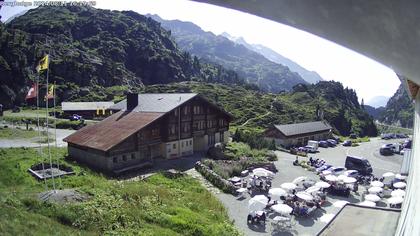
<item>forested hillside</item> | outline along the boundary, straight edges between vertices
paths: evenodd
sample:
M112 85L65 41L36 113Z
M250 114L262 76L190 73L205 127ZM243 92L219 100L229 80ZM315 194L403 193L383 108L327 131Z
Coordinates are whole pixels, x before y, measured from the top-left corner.
M301 83L308 83L297 73L292 71L286 66L270 61L262 55L254 51L249 49L243 45L236 43L223 36L217 36L210 32L206 32L196 25L190 22L185 22L177 20L164 20L156 15L149 15L163 24L161 25L171 31L174 38L178 44L182 49L207 61L213 62L224 66L237 72L239 76L243 78L248 82L257 84L263 91L277 93L286 90L291 90L294 85Z
M286 92L279 94L271 94L253 90L249 90L239 86L228 86L216 84L185 82L173 84L148 86L142 91L149 92L194 92L199 93L234 115L235 119L233 125L257 128L265 128L271 124L283 124L310 121L324 118L336 129L336 133L343 135L348 135L351 133L355 133L361 136L376 136L377 132L376 128L371 117L363 110L358 102L356 93L352 89L344 88L340 82L329 82L323 81L313 85L296 85L291 92ZM322 114L321 117L317 114Z
M50 81L58 84L57 88L58 102L65 100L76 100L81 97L87 100L102 99L113 92L112 86L123 86L129 89L141 87L148 84L166 83L191 80L232 84L244 83L235 72L225 69L221 66L203 62L187 53L180 50L172 39L170 32L162 28L158 22L134 12L130 11L123 12L104 10L87 7L39 7L28 11L22 16L16 18L7 24L0 24L0 102L7 107L15 105L21 105L24 101L25 94L36 79L35 67L44 54L49 53L51 58L49 75ZM41 78L46 78L44 73Z
M381 114L379 118L380 121L386 124L401 126L407 128L413 128L414 111L414 107L413 103L403 85L401 84L393 96L389 100L384 110Z

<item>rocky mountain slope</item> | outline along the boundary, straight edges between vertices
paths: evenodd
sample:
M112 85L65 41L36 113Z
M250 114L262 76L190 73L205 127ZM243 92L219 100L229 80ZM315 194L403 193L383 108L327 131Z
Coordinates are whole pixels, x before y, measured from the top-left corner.
M228 38L236 43L243 45L249 49L258 53L262 55L271 61L280 64L287 66L290 70L297 73L307 82L313 84L323 80L321 76L317 72L308 70L304 68L295 62L287 58L273 50L269 48L259 44L250 44L245 41L242 37L236 38L232 36L225 32L220 35Z
M131 11L121 12L97 9L89 7L40 7L28 11L22 16L16 18L7 24L0 24L0 102L7 107L23 104L26 93L36 77L35 66L45 53L50 53L50 69L49 74L50 82L56 82L59 101L64 100L74 100L82 97L86 100L111 99L114 90L122 86L126 89L135 89L148 84L166 83L192 80L233 84L244 83L236 73L221 66L204 62L179 49L176 44L171 38L171 33L160 26L160 24L152 19ZM40 79L46 78L44 73Z
M385 110L380 114L379 121L387 124L405 127L406 128L413 128L414 111L414 107L413 103L405 89L402 84L401 84L393 96L391 97L386 105Z
M272 62L262 55L251 50L240 44L234 43L225 37L208 32L203 31L200 27L190 22L185 22L177 20L164 20L156 15L149 15L154 19L162 23L163 27L171 31L173 37L181 48L202 59L222 65L237 72L240 77L244 78L247 82L256 84L264 91L277 93L286 90L291 90L294 85L301 83L308 83L297 73L292 71L286 66Z

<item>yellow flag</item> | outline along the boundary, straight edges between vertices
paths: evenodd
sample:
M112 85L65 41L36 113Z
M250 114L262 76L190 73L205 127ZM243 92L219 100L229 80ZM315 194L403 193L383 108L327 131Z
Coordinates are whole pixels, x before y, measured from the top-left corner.
M54 97L54 85L51 85L49 88L47 95L45 96L45 100L48 99L53 99Z
M45 55L39 62L38 67L37 65L36 69L38 73L41 71L48 69L49 59L49 55Z

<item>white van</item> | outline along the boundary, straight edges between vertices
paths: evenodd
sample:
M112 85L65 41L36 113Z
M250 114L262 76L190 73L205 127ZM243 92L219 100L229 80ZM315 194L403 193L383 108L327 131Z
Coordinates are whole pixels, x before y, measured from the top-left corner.
M309 152L314 153L318 151L319 144L318 141L310 140L309 139L307 146L304 147L309 151Z

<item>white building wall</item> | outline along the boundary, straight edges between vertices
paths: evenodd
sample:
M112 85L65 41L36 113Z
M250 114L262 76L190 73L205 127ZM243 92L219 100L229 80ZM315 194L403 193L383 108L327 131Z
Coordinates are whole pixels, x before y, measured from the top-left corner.
M165 156L167 159L174 158L182 156L191 155L193 154L193 150L194 144L193 138L188 138L190 139L183 139L178 141L167 142L165 145Z
M407 181L407 194L404 201L400 218L396 233L395 235L402 236L420 235L420 229L419 225L420 219L420 162L419 157L420 159L420 92L418 92L415 101L414 127L413 129L414 131L412 147L412 163Z

